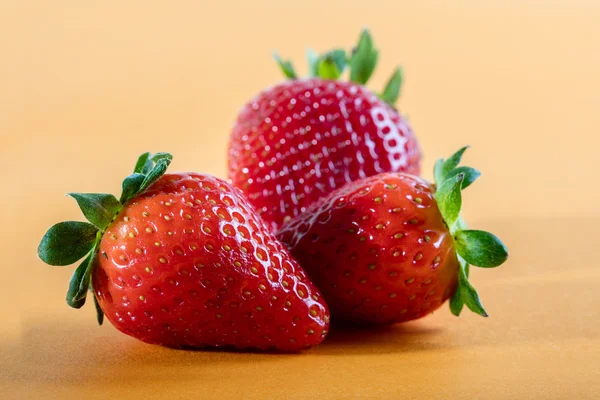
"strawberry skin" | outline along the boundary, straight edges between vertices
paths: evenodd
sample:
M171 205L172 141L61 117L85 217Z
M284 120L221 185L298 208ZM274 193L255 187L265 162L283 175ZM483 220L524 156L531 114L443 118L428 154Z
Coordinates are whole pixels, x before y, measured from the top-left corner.
M178 347L185 346L196 347L230 345L240 348L253 347L294 351L321 343L327 329L328 311L316 288L282 246L267 230L262 222L251 210L251 206L227 183L209 175L192 174L166 174L145 193L132 199L105 233L101 242L99 262L93 277L93 285L101 307L107 317L118 330L147 342Z
M239 190L221 179L198 173L165 174L173 157L168 153L144 153L139 157L132 174L125 178L121 197L100 193L70 193L89 222L67 221L56 223L45 234L38 248L38 256L49 265L66 266L83 259L72 275L66 299L70 307L81 308L86 302L88 289L92 291L99 324L103 322L105 316L120 331L145 342L178 348L227 347L285 351L297 351L319 344L326 336L329 324L329 310L319 291L288 251L273 235Z
M462 192L480 176L480 172L468 166L458 166L467 147L463 147L446 160L439 158L434 167L435 186L416 176L404 173L385 173L359 180L338 189L311 206L305 213L284 225L277 234L323 292L335 319L362 324L389 324L417 319L435 310L449 298L452 313L458 316L464 307L484 317L488 316L480 301L479 296L469 280L470 265L485 268L497 267L506 261L508 252L504 244L494 235L485 231L468 229L461 216Z
M403 171L415 174L419 173L420 151L413 133L406 120L391 106L360 84L316 78L286 81L261 93L241 110L232 132L229 150L229 178L234 185L242 189L262 218L274 228L299 215L312 203L347 183L383 172Z
M284 226L278 234L321 289L335 318L357 323L388 324L417 319L435 310L454 293L457 285L458 262L450 233L445 225L434 198L434 189L431 184L415 176L401 173L385 173L354 182L327 196L300 217Z

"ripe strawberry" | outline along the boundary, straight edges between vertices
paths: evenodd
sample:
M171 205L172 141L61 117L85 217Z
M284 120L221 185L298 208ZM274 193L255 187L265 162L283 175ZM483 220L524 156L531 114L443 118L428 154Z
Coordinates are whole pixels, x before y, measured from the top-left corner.
M74 273L67 296L67 303L77 309L84 304L88 287L93 286L100 324L104 314L118 330L146 342L175 347L231 346L294 351L320 344L326 334L329 320L328 309L319 292L296 262L274 237L238 190L218 178L196 173L163 174L171 160L170 154L160 153L152 156L147 153L140 157L133 174L124 180L121 201L108 194L72 194L90 223L69 221L56 224L45 234L38 251L41 259L51 265L68 265L85 256L85 260Z
M418 177L404 173L385 173L360 180L342 187L309 208L304 214L283 226L278 235L321 289L335 319L359 323L388 324L420 318L436 309L452 295L451 309L458 316L464 303L473 311L483 316L487 316L474 289L468 281L469 264L482 267L496 267L507 259L507 250L500 240L488 232L467 229L459 214L461 206L461 192L479 176L479 172L469 167L457 167L465 147L446 161L437 161L435 174L438 187Z
M312 202L349 182L383 172L402 171L419 174L420 151L415 137L407 122L393 106L399 94L401 74L398 68L379 97L364 87L375 67L378 53L368 32L364 30L354 53L348 61L344 50L334 50L319 58L312 56L310 79L298 79L290 63L278 60L286 76L292 79L264 91L242 108L232 132L229 150L229 177L232 183L243 190L262 217L275 228L304 211ZM337 81L347 62L350 66L350 82Z

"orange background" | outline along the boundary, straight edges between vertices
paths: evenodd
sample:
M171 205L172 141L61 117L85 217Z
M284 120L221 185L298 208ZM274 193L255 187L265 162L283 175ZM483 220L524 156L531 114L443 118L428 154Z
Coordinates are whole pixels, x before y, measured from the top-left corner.
M600 194L597 183L600 122L600 4L591 0L471 0L407 2L398 0L208 1L83 1L1 0L0 7L0 167L4 186L0 200L0 317L0 392L3 398L152 398L170 396L174 398L360 398L596 399L600 397L600 346L598 233ZM406 78L398 108L407 115L425 150L423 168L428 178L435 158L448 155L465 143L473 146L465 160L482 171L484 177L465 194L466 216L472 226L493 231L505 240L512 254L508 264L495 271L475 271L473 279L491 316L487 321L471 314L453 318L445 308L420 321L370 333L332 333L324 345L298 356L176 351L143 344L116 332L112 326L95 327L92 306L74 312L63 303L71 268L49 268L36 258L37 241L54 221L81 218L74 201L61 196L70 191L119 193L121 181L142 151L170 151L175 157L171 170L195 170L225 176L228 133L239 107L261 89L279 81L281 76L270 56L273 50L295 61L297 71L307 71L303 53L309 45L322 52L335 46L352 47L362 26L370 27L382 56L370 87L380 90L397 62L403 66Z

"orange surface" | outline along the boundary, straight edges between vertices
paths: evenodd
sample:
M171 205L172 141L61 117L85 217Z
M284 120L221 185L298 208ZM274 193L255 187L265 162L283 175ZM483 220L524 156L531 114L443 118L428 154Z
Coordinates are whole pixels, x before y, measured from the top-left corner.
M297 3L264 0L211 2L3 0L0 4L0 169L4 186L0 200L0 317L0 399L104 398L228 398L345 399L357 398L600 399L600 269L597 252L600 194L597 183L600 122L600 7L590 0L507 0L436 2L307 0ZM175 155L172 170L195 170L225 176L227 134L241 105L260 89L280 79L269 53L275 49L305 71L304 50L309 44L320 50L340 45L351 47L363 25L370 26L382 56L371 87L380 89L397 61L404 66L406 81L399 106L408 116L425 149L424 170L428 172L439 155L448 155L463 144L472 144L465 161L483 171L483 178L465 193L466 216L471 226L496 232L510 248L511 258L500 270L474 271L473 280L491 317L487 319L467 314L456 320L445 308L418 322L370 332L333 332L322 346L298 355L176 351L143 344L119 333L110 324L96 328L92 306L75 312L63 300L72 268L48 267L36 258L35 249L46 228L58 220L81 219L74 201L61 195L70 191L119 193L121 180L142 151L169 151Z

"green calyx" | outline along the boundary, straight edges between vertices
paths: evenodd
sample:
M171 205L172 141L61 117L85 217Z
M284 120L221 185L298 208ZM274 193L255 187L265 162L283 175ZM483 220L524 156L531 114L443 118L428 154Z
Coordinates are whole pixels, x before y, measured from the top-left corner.
M434 176L437 187L435 198L443 218L453 236L459 262L458 286L450 301L450 308L453 314L458 316L465 305L472 311L487 318L487 313L483 307L476 291L469 281L469 265L485 268L494 268L505 262L508 256L507 248L494 234L479 230L468 230L460 214L462 203L462 190L469 186L480 176L480 172L473 168L459 165L463 154L468 147L463 147L449 158L445 160L441 159L436 162L434 170Z
M309 49L307 55L309 70L308 77L318 77L324 79L336 80L340 78L348 67L350 82L366 85L375 69L379 54L373 43L372 36L368 30L364 29L361 33L357 45L349 52L342 49L335 49L320 55ZM393 107L399 96L402 80L402 70L397 67L383 90L378 96ZM287 79L297 79L298 76L290 60L282 60L276 52L273 56Z
M88 290L92 289L91 278L96 260L96 256L100 242L105 231L129 200L143 192L161 177L166 171L172 159L172 155L168 153L144 153L139 157L132 174L125 178L122 185L122 194L119 200L110 194L92 193L70 193L67 195L75 199L85 217L90 222L66 221L55 224L46 232L38 247L38 255L42 261L53 266L63 266L70 265L84 258L73 274L69 284L66 300L68 305L74 308L80 308L85 304ZM97 312L98 323L103 324L103 313L98 304L95 295L94 300Z

